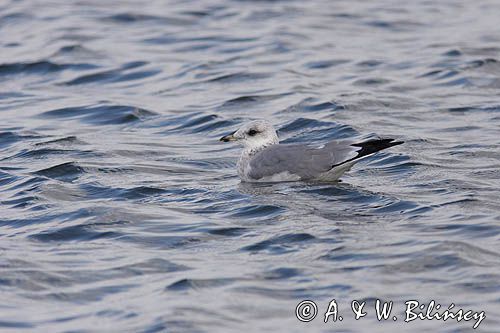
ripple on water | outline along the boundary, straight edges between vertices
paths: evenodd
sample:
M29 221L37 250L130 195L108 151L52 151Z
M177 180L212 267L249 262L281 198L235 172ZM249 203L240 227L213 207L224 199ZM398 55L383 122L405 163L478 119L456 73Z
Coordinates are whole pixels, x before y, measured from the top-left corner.
M17 177L6 172L0 170L0 186L4 186L12 183L21 178L19 177Z
M265 73L255 73L241 72L239 73L227 74L216 76L218 77L208 79L207 82L226 83L257 80L266 78L270 77L270 75Z
M231 284L236 281L236 279L226 278L202 279L191 279L185 278L168 285L165 289L169 291L180 291L197 290L207 288L213 289L214 288L224 287Z
M40 233L30 236L30 238L38 241L45 242L58 242L81 241L83 242L96 240L104 238L118 238L123 235L119 232L111 231L102 231L92 230L89 226L83 225L74 225Z
M445 60L432 65L433 69L421 75L420 78L430 78L436 82L436 85L443 86L467 86L481 88L498 88L500 69L500 63L497 59L491 58L486 58L471 60L464 60L458 55L450 57L447 52ZM453 54L455 52L449 51Z
M285 210L281 207L272 205L267 205L254 205L239 207L235 213L231 213L230 216L238 218L238 217L253 218L257 218L262 217L271 218L278 215Z
M241 248L242 251L257 252L261 252L263 251L278 255L299 250L301 245L311 242L318 241L313 235L306 233L292 233L279 236L272 237L266 240L255 243Z
M161 72L160 70L156 69L136 70L139 68L144 67L149 63L144 61L136 61L123 64L120 68L112 69L102 70L77 76L77 77L59 84L66 86L71 86L87 84L101 84L125 82L131 82L155 76Z
M78 156L82 157L87 156L98 156L100 155L90 150L86 151L69 149L42 148L39 149L23 150L16 154L12 156L7 157L3 160L12 159L44 159L49 157L66 156L66 158L73 156Z
M331 261L338 262L352 262L357 263L361 262L366 263L373 260L374 261L380 257L379 255L372 253L361 253L348 249L344 246L339 246L334 248L324 255L321 255L318 259Z
M301 114L307 112L329 111L334 112L332 111L344 110L345 108L344 106L333 101L321 102L314 98L306 98L295 104L288 107L280 112L285 113L292 112L296 112Z
M36 171L35 174L49 178L60 180L60 181L71 182L77 179L82 176L85 172L84 168L83 168L74 162L68 162L60 164L40 170Z
M467 267L474 266L479 266L500 265L500 255L499 253L483 249L477 245L473 245L465 242L449 241L443 241L436 245L430 246L425 248L420 251L411 254L411 259L405 260L394 265L390 265L382 269L385 271L395 271L409 273L421 273L427 271L432 271L437 270L441 271L460 270L464 271Z
M36 75L41 75L45 73L49 73L58 72L70 69L75 71L95 69L99 66L85 63L65 64L60 64L49 61L38 61L40 62L22 63L12 63L0 64L0 76L5 75L31 74Z
M229 120L224 120L220 118L216 115L212 114L204 116L199 116L196 114L190 119L186 121L181 125L171 130L177 132L184 132L187 130L192 133L210 132L220 128L223 128L233 124L233 121Z
M47 111L39 114L39 118L69 120L75 119L85 123L99 125L124 124L143 120L156 115L156 113L145 109L124 105L86 105L88 106L69 107Z
M242 96L230 99L224 102L220 107L220 111L228 111L239 108L243 108L262 107L265 103L282 98L285 96L289 95L289 93L282 93L284 94L266 95L250 95Z
M220 236L231 237L235 237L240 236L244 234L250 230L248 228L238 227L228 227L226 228L216 228L208 230L208 233L211 234Z
M6 148L18 142L21 142L25 140L28 140L41 138L41 136L34 134L24 133L20 133L16 131L8 131L4 132L0 132L0 149Z
M308 118L298 118L279 128L278 132L279 134L283 133L288 135L292 134L293 136L280 141L284 143L288 143L303 142L307 140L305 143L318 142L318 144L322 140L328 140L349 138L358 133L350 126L326 121L320 121Z
M324 69L328 68L345 64L350 62L350 60L346 59L339 59L335 60L329 60L315 61L307 62L304 66L310 69Z
M156 15L142 14L126 12L109 16L104 18L104 20L114 23L119 24L160 24L163 26L173 25L174 26L185 26L193 24L195 22L194 18L190 19L177 17L169 17Z

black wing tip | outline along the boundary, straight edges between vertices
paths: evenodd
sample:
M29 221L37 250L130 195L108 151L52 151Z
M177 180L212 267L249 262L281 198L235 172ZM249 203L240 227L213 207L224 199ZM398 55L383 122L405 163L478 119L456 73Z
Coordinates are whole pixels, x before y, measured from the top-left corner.
M374 139L359 143L353 144L350 145L353 146L362 148L357 151L357 156L354 157L348 160L332 166L332 168L343 164L349 162L359 159L366 156L391 147L405 143L402 141L393 141L396 139L388 138L385 139Z
M404 141L395 141L395 139L389 138L384 139L374 139L359 143L353 144L351 145L362 148L358 152L358 156L355 157L359 158L394 146L399 145L404 143Z
M397 139L389 138L386 138L382 139L373 139L359 143L352 144L352 146L361 147L365 147L369 146L374 147L386 147L381 149L383 149L397 145L403 144L405 142L403 141L393 141Z

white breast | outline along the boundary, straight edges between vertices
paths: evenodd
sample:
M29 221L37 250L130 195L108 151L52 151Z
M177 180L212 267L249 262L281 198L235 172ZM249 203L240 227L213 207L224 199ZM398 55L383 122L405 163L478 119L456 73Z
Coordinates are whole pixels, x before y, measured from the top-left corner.
M301 176L286 171L263 177L258 179L252 178L249 176L251 171L250 160L258 151L249 149L244 149L238 161L237 166L238 174L241 180L245 182L276 182L297 181L301 179Z

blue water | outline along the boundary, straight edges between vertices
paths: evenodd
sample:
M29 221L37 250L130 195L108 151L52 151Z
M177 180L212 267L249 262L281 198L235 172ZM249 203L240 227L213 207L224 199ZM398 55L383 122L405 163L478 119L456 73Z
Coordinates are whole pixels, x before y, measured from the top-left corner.
M473 322L404 320L405 300L431 301L487 313L477 332L500 332L500 38L498 1L307 1L62 1L0 1L0 331L10 332L422 332L471 332ZM235 171L239 148L217 139L256 117L275 123L284 142L319 142L347 138L363 139L376 134L404 139L405 143L362 161L337 184L291 183L254 185L240 182ZM297 321L294 308L303 299L315 300L321 312L310 324ZM372 308L375 299L393 300L398 321L378 322ZM337 299L344 321L325 324L322 317L331 299ZM368 316L354 321L349 302L367 300Z

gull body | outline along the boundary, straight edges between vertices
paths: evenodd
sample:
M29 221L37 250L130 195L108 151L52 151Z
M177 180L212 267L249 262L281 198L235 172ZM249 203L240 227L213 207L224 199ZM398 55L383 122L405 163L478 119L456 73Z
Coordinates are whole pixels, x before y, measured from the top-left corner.
M376 139L358 143L353 141L344 140L340 141L335 140L319 146L303 144L280 144L276 131L269 122L262 120L256 120L244 125L234 133L224 136L220 140L225 142L234 141L243 145L243 150L237 164L238 174L243 182L272 182L295 181L322 181L331 182L336 181L357 162L363 158L384 149L403 143L394 141L394 139Z

